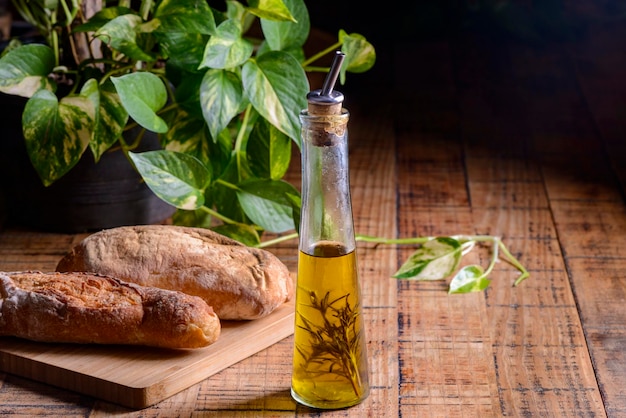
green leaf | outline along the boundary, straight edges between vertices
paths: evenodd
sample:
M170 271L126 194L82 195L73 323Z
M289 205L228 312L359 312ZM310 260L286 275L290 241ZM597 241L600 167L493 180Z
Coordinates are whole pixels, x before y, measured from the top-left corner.
M208 41L204 52L204 56L199 68L229 69L237 67L244 63L253 54L253 47L252 43L242 38L242 28L240 22L236 20L230 19L223 22L217 27L216 32Z
M202 80L200 87L200 99L203 116L207 123L210 132L213 137L217 137L220 132L225 129L233 118L238 115L242 104L244 102L243 89L241 80L235 73L225 70L213 69L206 72Z
M130 14L137 14L132 9L125 7L109 7L101 10L92 16L89 21L83 24L79 25L72 30L75 32L95 32L110 21L119 16Z
M287 195L299 195L299 192L290 184L281 180L250 180L239 184L240 191L237 192L238 200L246 214L254 223L271 232L280 233L294 229L292 210L292 203L293 199Z
M201 117L197 118L178 108L174 117L176 123L172 124L172 128L161 138L162 143L166 149L174 151L184 152L194 156L200 160L206 165L211 168L211 172L217 177L223 172L231 160L232 144L232 139L227 129L220 133L216 138L212 138L209 132L205 122Z
M289 9L282 0L249 0L247 10L251 13L261 18L283 21L296 21Z
M191 72L196 71L202 61L205 47L209 37L206 35L189 33L171 32L164 33L158 32L153 35L159 41L161 53L167 58L166 67L177 67Z
M237 223L239 224L223 224L216 227L210 228L213 230L223 235L227 236L240 242L248 246L254 247L260 244L260 238L258 233L253 226Z
M155 12L155 19L159 20L160 23L157 31L168 33L176 32L183 33L189 33L211 35L215 33L215 21L212 10L209 6L206 0L164 0L159 5Z
M0 92L25 97L30 97L36 92L41 89L54 90L55 86L48 76L53 70L55 63L53 50L47 46L38 44L29 44L10 51L0 59Z
M482 267L477 265L470 265L461 269L453 279L450 284L448 293L451 294L466 293L482 291L488 287L491 281L486 276Z
M289 167L291 156L291 139L265 120L261 118L255 125L248 140L246 148L249 166L252 171L257 177L278 180L282 178Z
M174 98L173 102L179 106L170 107L170 109L180 107L193 116L203 120L200 98L201 83L204 76L204 72L187 72L183 71L176 75L171 74L167 77L171 80L174 80L176 87L174 94Z
M374 47L361 35L353 33L348 35L345 31L340 30L339 35L339 39L342 43L342 52L346 53L346 58L342 66L340 75L342 84L345 83L345 77L347 71L354 73L361 73L367 71L372 68L376 60L376 55Z
M181 108L178 108L172 111L170 119L176 123L171 123L171 128L162 137L162 143L167 150L182 152L192 155L204 162L209 159L208 146L213 142L203 119L190 114Z
M301 203L301 197L299 194L295 195L296 194L287 193L286 196L291 204L292 210L292 217L297 233L301 232L300 231L301 209L302 204Z
M394 278L420 280L442 280L448 277L458 268L462 256L461 249L461 245L457 240L447 237L439 237L428 241L421 246L418 250L414 252L393 276Z
M154 54L145 51L137 44L138 29L143 22L141 17L134 14L126 14L115 18L108 22L97 31L95 35L112 48L135 60L142 61L153 62L157 59Z
M79 160L87 147L92 135L95 113L93 102L85 96L75 95L68 96L59 101L53 93L47 90L40 90L31 97L27 102L22 116L23 130L27 151L33 165L44 185L48 186L68 172Z
M156 111L162 108L167 101L167 91L163 82L156 75L146 72L137 72L111 78L123 105L133 119L139 124L145 128L154 132L161 133L168 131L168 127L164 120L157 115Z
M246 7L238 1L232 1L228 0L226 3L226 10L223 15L222 21L228 19L232 19L239 20L242 24L242 30L245 34L250 28L257 20L257 17L253 14L248 12Z
M207 228L211 228L213 218L204 208L200 208L195 210L184 210L180 209L175 211L175 212L172 216L172 222L176 225L198 227Z
M232 152L230 159L219 177L219 181L213 182L212 186L208 189L207 199L211 198L211 201L219 213L225 214L232 220L243 223L250 223L250 222L239 202L237 184L249 178L251 174L246 164L240 164L242 157L238 157L238 153Z
M164 150L157 150L140 153L129 152L130 157L146 183L157 196L168 203L180 209L193 210L204 205L204 190L210 183L211 175L207 168L196 158L188 154Z
M128 113L124 108L119 97L110 81L99 87L95 79L90 79L83 88L81 93L94 89L93 94L89 96L94 104L96 111L94 125L94 133L89 145L96 162L98 162L104 152L105 152L115 143L122 134L128 120Z
M302 47L308 38L310 29L310 23L308 11L303 0L285 0L285 4L297 21L297 23L293 21L280 21L264 19L260 19L262 29L265 39L271 50L286 50L290 48L298 48Z
M308 80L302 67L292 55L281 51L272 51L262 55L255 60L249 60L244 65L242 73L244 92L258 113L281 131L287 135L298 144L300 144L300 126L299 115L301 110L307 106L306 95L309 90Z

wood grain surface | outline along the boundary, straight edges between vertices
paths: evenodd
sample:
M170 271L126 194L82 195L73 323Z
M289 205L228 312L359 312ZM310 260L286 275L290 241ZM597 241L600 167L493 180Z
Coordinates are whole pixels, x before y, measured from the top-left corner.
M357 256L363 291L372 391L366 402L346 410L321 412L297 405L290 396L292 341L291 336L140 412L7 373L0 373L0 413L16 416L243 417L333 416L337 417L626 417L626 196L626 24L606 2L567 2L566 11L578 26L572 38L553 33L536 43L499 31L478 30L420 39L399 38L379 47L378 70L369 76L349 78L344 92L351 117L349 128L351 183L356 230L361 234L393 238L463 234L497 234L530 271L531 277L515 288L516 269L503 261L495 267L490 287L484 292L462 295L447 295L447 281L421 282L396 280L391 277L415 246L359 243ZM60 257L84 235L45 234L8 224L0 235L0 270L53 269ZM288 242L268 248L296 272L297 242ZM463 263L488 263L489 249L481 245ZM299 185L298 161L287 179Z

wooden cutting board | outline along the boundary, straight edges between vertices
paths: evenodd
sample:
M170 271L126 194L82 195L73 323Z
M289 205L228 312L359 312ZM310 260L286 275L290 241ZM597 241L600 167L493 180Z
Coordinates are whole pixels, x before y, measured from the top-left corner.
M0 337L0 370L81 393L135 409L141 409L159 402L270 346L292 334L294 326L294 305L291 301L280 307L267 317L251 321L223 321L221 335L215 343L205 348L192 350L173 350L134 346L111 346L38 343L16 338Z

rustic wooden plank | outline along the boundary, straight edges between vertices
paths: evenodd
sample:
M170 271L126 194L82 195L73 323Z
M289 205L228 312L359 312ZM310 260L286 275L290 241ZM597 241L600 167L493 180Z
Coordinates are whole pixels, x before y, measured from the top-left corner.
M586 248L596 247L597 237L584 233L589 227L588 220L598 217L597 205L604 205L603 199L611 203L619 200L612 173L604 168L608 166L602 145L573 71L571 57L562 49L545 49L520 47L511 56L515 75L521 82L520 94L531 104L524 112L528 117L530 152L541 164L545 189L564 258L581 253L577 243L584 241ZM605 415L605 410L583 331L588 325L581 321L571 295L579 299L583 296L569 288L571 280L575 280L575 276L571 271L549 270L535 272L538 279L549 279L552 288L565 298L554 299L553 305L547 300L524 300L515 310L507 309L504 318L509 328L497 323L494 328L503 333L502 359L516 351L517 358L522 358L526 367L518 373L512 368L504 368L501 376L511 381L511 388L525 388L525 391L514 390L508 395L516 405L526 405L533 400L540 414L557 411L559 415L575 409L584 415ZM524 371L534 367L533 376L525 376ZM603 226L595 224L590 230L601 231ZM571 227L577 224L575 239ZM526 412L525 406L520 409L520 413ZM502 299L502 303L512 303L506 299ZM562 330L555 334L555 329Z
M463 133L466 144L468 183L475 227L478 233L501 236L512 250L528 267L532 277L515 289L511 285L516 275L510 265L502 265L492 274L497 277L486 292L487 315L489 323L499 398L499 414L514 416L555 414L562 417L576 410L584 415L602 413L602 400L598 390L577 313L573 295L563 263L540 163L535 157L544 153L551 153L561 145L565 122L558 122L561 112L553 119L547 108L568 102L572 97L561 94L554 95L563 86L551 86L551 79L560 77L551 66L546 72L545 65L553 65L554 55L535 55L524 46L506 47L496 41L488 41L489 49L459 49L460 62L459 79ZM548 88L551 101L537 96L535 90ZM519 144L512 144L510 138L519 139ZM471 68L478 57L480 64ZM545 118L550 118L550 123L542 123ZM493 163L501 159L508 163Z
M485 315L484 294L464 295L457 297L447 295L443 286L403 281L400 301L402 314L400 320L401 332L399 336L400 356L403 371L401 383L400 401L403 414L410 416L442 415L449 416L459 416L464 413L473 416L498 416L497 389L495 383L493 358L491 354L491 341L482 319Z
M585 296L578 300L582 319L585 323L587 328L600 329L618 329L626 331L626 311L623 303L626 299L626 276L624 272L626 268L626 257L618 258L599 257L595 258L587 257L571 257L566 261L572 276L572 286L576 289L576 293ZM626 374L626 369L622 368L621 372Z
M623 389L625 380L624 371L624 365L626 362L624 351L626 344L626 332L622 329L611 329L595 330L593 328L587 331L588 340L594 355L594 362L599 370L597 374L599 386L603 396L606 412L609 417L619 417L626 416L626 394Z
M626 312L623 308L626 297L626 277L624 273L626 266L626 258L609 258L569 257L567 262L572 278L572 285L575 289L577 294L583 296L578 298L581 320L585 325L585 330L590 348L594 355L596 366L602 371L598 375L599 386L605 400L607 412L612 416L621 416L626 414L626 396L623 389L623 383L626 379L626 353L624 349L626 342Z
M574 257L617 258L622 257L626 243L626 227L625 208L624 204L617 202L595 201L552 201L552 208L561 243L565 256L569 258Z
M475 153L473 149L468 146L465 159L468 178L471 178L473 182L501 181L502 182L538 182L543 181L539 164L535 161L524 156L516 156L498 155L498 151L494 150L494 153L490 154L483 153L482 155Z
M2 414L12 414L16 416L54 416L83 417L89 414L92 401L85 396L63 390L47 385L31 381L17 376L2 374L3 383L0 387L0 410Z
M490 335L486 327L484 294L453 296L447 295L447 281L427 282L400 281L398 299L399 313L399 352L401 368L400 411L403 416L498 416L499 407ZM398 121L398 223L405 236L429 236L473 233L463 159L463 148L458 133L459 126L457 110L454 105L453 86L449 64L449 52L446 45L435 45L438 49L425 47L425 53L418 49L416 56L434 56L444 63L438 69L439 77L431 89L415 92L418 96L412 107L399 108ZM405 248L398 253L403 261L414 249ZM429 106L432 101L436 102L436 111ZM438 116L430 118L436 112Z
M42 233L34 231L24 230L12 230L0 231L0 271L40 270L45 271L54 271L59 260L63 257L74 241L72 235L51 233Z

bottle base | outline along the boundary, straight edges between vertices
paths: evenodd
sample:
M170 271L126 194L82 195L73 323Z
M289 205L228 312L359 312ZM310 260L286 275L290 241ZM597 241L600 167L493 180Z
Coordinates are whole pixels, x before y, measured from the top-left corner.
M311 408L320 409L343 409L351 407L356 405L362 402L367 398L368 394L365 394L362 398L354 399L347 401L333 401L335 400L328 401L317 399L313 401L303 398L298 394L291 387L291 395L294 400L299 403L303 405Z

